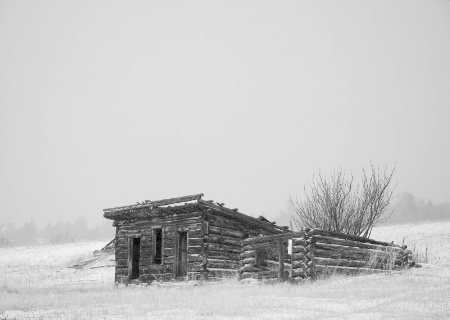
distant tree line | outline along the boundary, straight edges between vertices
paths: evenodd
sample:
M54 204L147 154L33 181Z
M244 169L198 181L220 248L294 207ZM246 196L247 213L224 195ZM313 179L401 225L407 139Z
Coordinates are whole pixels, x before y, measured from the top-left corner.
M395 204L393 212L386 224L403 224L423 222L443 221L450 220L450 202L438 203L434 203L430 200L426 201L415 197L412 193L405 192L399 195Z
M106 220L100 224L90 227L84 217L80 217L73 222L58 222L54 224L49 223L43 228L38 228L33 219L18 227L11 223L7 224L3 223L0 229L0 246L16 244L55 243L64 243L94 240L109 240L113 238L115 234L115 230L110 221Z

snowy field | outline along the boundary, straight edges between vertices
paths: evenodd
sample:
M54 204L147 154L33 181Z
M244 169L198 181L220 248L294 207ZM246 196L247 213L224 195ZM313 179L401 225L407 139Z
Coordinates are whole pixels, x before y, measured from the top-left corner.
M86 265L84 269L67 268L91 258L93 250L102 248L107 242L94 242L59 245L43 245L0 248L0 319L243 319L450 319L450 222L378 228L371 234L374 239L406 244L416 255L423 267L386 275L374 275L351 277L335 276L331 278L301 285L278 284L274 285L242 285L232 279L222 283L195 286L189 283L172 286L160 286L117 288L113 285L114 277L113 256L108 255Z

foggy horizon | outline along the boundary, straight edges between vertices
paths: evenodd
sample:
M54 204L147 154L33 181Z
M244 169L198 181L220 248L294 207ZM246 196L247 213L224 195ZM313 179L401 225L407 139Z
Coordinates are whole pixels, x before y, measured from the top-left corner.
M204 199L217 201L246 214L274 219L284 207L289 195L303 195L303 188L319 170L326 174L338 167L356 176L369 165L395 167L396 194L410 191L416 198L437 203L450 202L450 89L450 3L445 1L415 2L370 1L272 2L100 2L66 1L62 2L2 1L0 5L0 182L0 222L10 222L20 225L32 218L39 227L84 216L91 226L104 222L102 209L204 192Z

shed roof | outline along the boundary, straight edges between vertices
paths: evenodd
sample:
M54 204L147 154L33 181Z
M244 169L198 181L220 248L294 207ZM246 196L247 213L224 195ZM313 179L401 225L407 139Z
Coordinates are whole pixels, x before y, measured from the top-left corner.
M230 209L226 207L221 203L215 203L211 200L207 201L202 199L203 193L192 195L154 201L146 200L144 202L131 205L104 209L104 217L113 220L123 220L144 219L153 217L170 216L175 216L200 211L207 209L211 212L235 220L240 221L271 232L278 233L287 231L285 227L280 227L275 224L270 222L265 219L258 219L239 212L238 209Z

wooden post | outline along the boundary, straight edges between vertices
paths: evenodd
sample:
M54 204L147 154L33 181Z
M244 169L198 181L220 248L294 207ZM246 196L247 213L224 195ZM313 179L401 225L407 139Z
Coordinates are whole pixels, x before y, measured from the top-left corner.
M279 258L279 262L278 279L280 281L284 281L284 250L283 239L279 239L278 242Z

